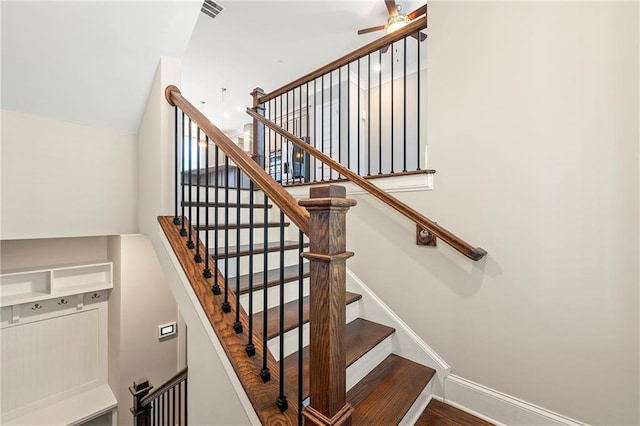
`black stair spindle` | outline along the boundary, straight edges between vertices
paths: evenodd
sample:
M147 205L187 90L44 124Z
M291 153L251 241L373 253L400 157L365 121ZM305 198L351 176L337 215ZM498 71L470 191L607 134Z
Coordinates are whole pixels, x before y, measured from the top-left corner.
M360 175L360 163L361 149L360 132L361 134L360 127L360 119L361 115L360 111L361 107L360 83L361 69L360 63L362 58L357 58L357 69L357 174Z
M219 272L218 268L219 262L219 238L218 234L219 230L219 157L219 148L216 144L215 148L214 169L214 204L215 208L214 213L214 222L213 226L214 236L214 258L216 271L214 279L214 284L212 287L212 291L214 295L221 295L221 290L219 282Z
M333 149L332 151L333 143L333 122L332 117L333 119L333 110L332 106L333 100L333 71L330 71L329 76L329 157L333 158ZM329 167L329 180L333 180L333 170Z
M338 70L338 162L342 165L342 76L342 65ZM338 173L338 179L341 179L341 173Z
M192 232L194 224L193 225L192 206L192 195L193 191L192 176L193 172L192 167L192 153L193 149L192 144L192 122L189 118L188 141L188 150L189 148L188 157L189 167L188 176L189 194L188 213L188 217L190 225L188 231L188 240L186 245L189 249L193 249L195 246L193 241Z
M235 170L236 174L236 248L236 285L235 292L236 298L235 321L233 325L234 331L238 334L242 333L243 329L242 323L240 321L240 309L239 305L240 285L240 263L241 259L240 252L240 244L241 240L240 235L241 209L240 210L241 196L240 186L241 182L240 176L241 170L237 166ZM253 229L249 228L249 233L253 234Z
M181 226L180 235L185 238L188 235L185 226L185 188L186 184L185 179L186 164L185 147L185 132L184 128L185 122L185 115L183 111L182 116L182 137L180 141L181 147L182 170L181 171L182 196L181 199L182 203L181 210Z
M200 219L200 212L201 208L200 203L200 187L201 183L200 178L200 156L201 152L200 145L200 129L198 126L196 133L197 138L196 147L197 151L196 156L196 171L197 169L196 187L198 188L196 194L196 223L197 225L195 239L195 244L196 252L194 256L194 261L197 263L202 263L203 261L202 257L200 253L200 228L201 224Z
M178 189L179 181L178 173L179 165L179 139L180 141L178 122L178 107L174 105L174 134L175 138L174 147L174 217L173 221L174 225L180 225L181 222L178 213L179 193Z
M367 94L367 158L367 176L371 176L371 53L367 57L367 63L368 67L367 78L368 89Z
M268 351L267 342L268 305L268 228L268 197L264 193L264 212L263 216L264 228L264 235L263 272L263 334L263 355L262 353L263 361L263 365L260 374L261 379L266 383L272 378L267 364Z
M318 136L317 129L317 115L316 117L317 109L317 78L313 81L314 87L313 106L314 104L313 113L314 131L313 140L313 144L314 148L317 148L317 134ZM317 180L317 160L315 156L313 158L313 174L314 178L313 181L316 182Z
M212 278L212 273L209 265L210 259L209 230L214 229L209 222L209 207L210 209L209 200L209 173L210 175L209 166L209 138L205 134L205 145L204 149L205 153L205 205L205 248L204 252L205 258L205 267L203 271L204 278Z
M302 231L299 231L298 250L298 384L298 424L302 426L303 394L303 324L304 300L304 267L302 254L304 245L304 235Z
M391 129L390 152L390 162L391 168L390 173L394 173L394 102L394 47L392 43L390 50L391 66L390 89L391 93L390 100L390 108L391 114L390 125Z
M382 109L383 105L382 100L382 49L378 49L379 59L378 81L379 79L378 96L378 133L379 149L378 156L379 154L378 174L382 174Z
M229 302L228 293L229 288L228 283L229 270L228 266L229 254L229 225L230 227L229 218L229 160L227 155L225 155L224 173L225 175L225 193L224 216L224 238L225 242L224 251L224 300L222 304L222 309L224 313L229 313L231 310L231 306Z
M416 110L417 114L417 140L416 142L417 148L416 156L417 166L416 170L420 170L420 158L421 156L420 143L420 95L421 90L420 83L420 32L417 32L416 37L417 41L417 83L417 106Z
M306 87L306 135L308 144L311 140L310 133L310 121L309 106L310 108L309 99L309 82L307 82ZM307 176L307 171L310 166L306 163L310 162L310 157L304 153L304 167L305 173L302 173L305 175L304 180L305 182L310 180L310 176ZM301 181L302 183L302 178Z
M350 151L351 131L351 88L350 77L351 61L347 65L347 77L346 81L347 87L347 168L352 169L350 159L351 155Z
M253 280L254 266L253 268L254 245L254 185L253 181L249 181L249 226L250 230L249 237L249 253L248 266L249 266L248 279L248 342L245 348L246 353L250 358L256 354L255 346L253 343L253 288L254 285ZM239 298L239 292L237 297Z
M324 144L324 140L325 136L324 132L325 128L324 123L325 114L324 93L324 73L321 77L321 116L321 151L325 154ZM324 164L325 163L321 162L321 181L324 181Z
M280 377L279 386L279 395L276 401L276 404L283 413L288 407L288 403L287 398L284 393L284 358L284 301L285 289L284 270L285 266L284 239L284 213L280 210L280 233L279 238L280 244L279 253L280 251L279 278L279 353L280 357L279 364L279 373Z
M403 106L403 172L407 172L407 37L405 36L403 43Z

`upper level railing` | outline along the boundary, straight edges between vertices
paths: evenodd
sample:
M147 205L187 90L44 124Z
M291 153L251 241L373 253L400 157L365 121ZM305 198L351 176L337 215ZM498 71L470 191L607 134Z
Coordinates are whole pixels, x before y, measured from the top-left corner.
M426 50L426 35L422 32L427 26L426 15L413 20L409 24L278 89L266 94L259 89L255 90L253 106L257 112L359 175L367 177L421 171L425 169L426 131ZM274 179L284 185L341 179L341 174L321 160L310 157L272 130L259 135L254 130L253 153L257 163L263 166Z

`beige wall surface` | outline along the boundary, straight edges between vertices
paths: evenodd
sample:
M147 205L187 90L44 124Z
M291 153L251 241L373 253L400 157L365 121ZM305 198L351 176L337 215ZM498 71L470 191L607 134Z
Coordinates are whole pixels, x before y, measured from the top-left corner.
M465 239L488 250L488 257L475 264L440 242L438 249L414 246L414 227L367 196L354 197L360 203L348 213L348 247L356 253L347 265L452 366L452 373L586 423L606 425L639 425L639 260L638 2L430 2L428 120L429 167L437 169L434 192L400 193L399 198Z
M2 109L1 184L1 239L21 239L107 235L136 232L136 175L135 171L136 153L135 135L121 133Z
M99 262L108 260L107 245L107 237L84 237L80 238L66 238L19 240L6 240L0 241L0 267L2 271L25 268L31 268L78 263Z

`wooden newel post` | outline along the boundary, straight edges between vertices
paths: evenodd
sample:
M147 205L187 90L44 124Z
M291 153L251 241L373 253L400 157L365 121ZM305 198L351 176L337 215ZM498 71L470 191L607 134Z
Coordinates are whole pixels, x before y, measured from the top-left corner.
M134 417L134 426L151 426L151 405L142 405L141 400L146 396L147 396L153 387L145 377L134 382L132 386L128 387L130 392L134 398L134 403L131 411Z
M252 157L257 164L268 170L266 159L264 133L264 124L261 123L254 119L252 133L252 144L251 153ZM258 114L264 116L265 109L259 102L260 97L264 96L264 91L260 88L256 88L250 93L253 98L253 110Z
M346 326L345 322L346 260L354 254L346 251L346 212L357 202L346 198L346 191L344 187L332 185L310 188L310 199L299 201L299 205L306 207L310 214L309 225L309 252L301 255L310 260L310 310L309 314L310 332L309 372L310 384L310 403L303 411L305 423L316 425L350 425L353 409L346 401Z

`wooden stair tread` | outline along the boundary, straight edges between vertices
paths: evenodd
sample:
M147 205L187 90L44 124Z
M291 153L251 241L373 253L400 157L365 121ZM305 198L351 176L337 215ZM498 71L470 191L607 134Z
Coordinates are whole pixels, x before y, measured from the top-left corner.
M234 223L224 224L217 224L217 226L212 223L207 225L203 224L194 225L194 229L198 231L207 230L215 230L216 228L221 229L237 229L238 227L241 229L245 229L254 228L252 229L260 228L264 228L265 224L263 223L254 223L252 226L248 223L242 223L238 224ZM280 228L280 222L268 222L267 226L271 228ZM283 226L287 227L291 224L288 222L284 222Z
M237 257L238 250L240 256L246 256L250 254L250 247L248 243L244 245L236 246L229 246L227 256L230 258ZM269 242L267 245L267 252L276 252L280 250L280 241L275 242ZM296 241L284 241L284 250L290 250L297 249L300 244ZM253 254L262 254L265 250L264 243L254 243L253 248ZM218 249L218 257L222 259L225 257L224 249L223 247ZM209 250L210 254L215 254L215 248ZM304 243L303 247L308 247L310 243Z
M349 391L348 390L346 400L355 408L352 417L352 425L397 425L426 386L435 373L433 369L419 364L394 354L391 354Z
M386 338L395 332L393 328L360 318L358 318L346 325L346 363L347 367L352 364ZM285 358L285 376L287 381L295 388L297 388L298 372L298 351ZM303 350L303 400L309 396L309 349L307 345Z
M284 304L284 324L283 326L284 332L294 329L298 326L298 300L294 300ZM280 311L280 307L274 307L267 310L267 339L271 339L279 335ZM263 312L258 312L253 315L253 323L257 330L262 330L264 317ZM303 324L309 322L309 296L303 297ZM346 292L346 306L360 299L362 296L356 293Z
M284 283L298 280L298 264L284 267ZM280 284L280 267L267 271L267 287L271 287ZM263 271L253 273L253 290L256 291L264 288L264 282ZM240 294L246 294L249 290L249 274L240 276ZM303 263L303 278L309 277L309 263ZM231 289L236 289L236 277L232 277L227 279Z
M478 418L468 413L440 401L432 399L427 407L415 424L415 426L493 426L493 424Z
M225 204L223 201L219 201L217 205L214 201L210 201L207 203L204 201L196 202L198 201L183 201L180 206L190 207L205 207L216 208L214 207L223 208L226 206L232 209L237 208L250 208L253 206L249 203L241 203L239 204L234 202ZM254 201L253 208L258 209L264 209L264 203L255 203ZM272 208L272 204L268 204L266 208Z

